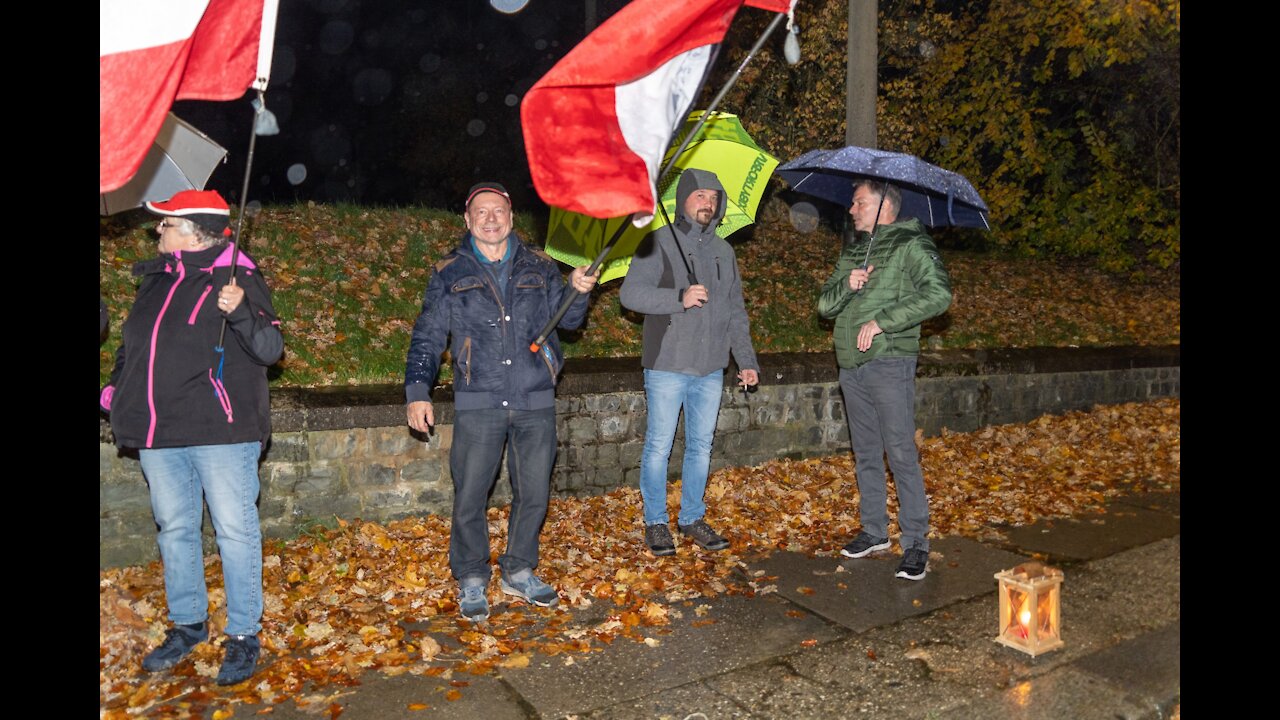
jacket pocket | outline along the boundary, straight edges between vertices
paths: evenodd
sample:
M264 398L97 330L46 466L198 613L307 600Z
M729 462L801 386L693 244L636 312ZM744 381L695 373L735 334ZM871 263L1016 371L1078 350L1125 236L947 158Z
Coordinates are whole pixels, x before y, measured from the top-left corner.
M472 358L472 338L468 336L463 340L462 347L457 359L463 375L464 383L469 386L471 382Z
M459 293L485 287L483 283L479 277L472 275L461 278L453 283L450 290L454 293Z
M214 287L212 285L208 285L197 301L188 319L188 325L194 325L203 303Z
M515 284L516 289L520 290L541 289L546 288L546 278L542 275L538 273L527 272L522 274L516 279Z
M558 376L563 366L563 357L554 346L551 342L544 343L538 353L549 373L552 386L556 385Z

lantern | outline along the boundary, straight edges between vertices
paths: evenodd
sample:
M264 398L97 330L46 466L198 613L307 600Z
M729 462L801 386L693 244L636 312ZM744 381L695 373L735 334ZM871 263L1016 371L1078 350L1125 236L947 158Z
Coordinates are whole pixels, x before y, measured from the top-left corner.
M1034 656L1063 646L1060 624L1060 588L1063 578L1063 571L1032 561L994 575L999 582L999 635L994 639L998 642Z

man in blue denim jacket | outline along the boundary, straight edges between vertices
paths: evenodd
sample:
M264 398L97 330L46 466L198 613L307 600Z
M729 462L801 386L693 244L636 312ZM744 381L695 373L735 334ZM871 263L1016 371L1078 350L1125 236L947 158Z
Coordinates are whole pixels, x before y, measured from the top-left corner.
M489 494L497 477L505 445L513 497L506 550L499 560L502 591L540 606L552 606L559 600L556 591L533 574L539 560L539 536L548 506L551 473L556 451L555 384L564 359L554 331L536 354L529 348L569 291L580 293L557 326L569 330L581 326L587 312L588 295L599 275L586 275L586 267L574 269L567 287L554 260L522 242L513 231L514 218L509 195L501 184L490 182L474 185L468 195L464 218L469 231L458 248L436 263L413 332L406 365L407 420L412 429L425 433L436 423L430 396L446 345L452 356L455 416L450 468L455 490L449 553L451 570L459 585L459 605L462 616L476 623L488 617L487 587L491 578L490 551L486 513Z

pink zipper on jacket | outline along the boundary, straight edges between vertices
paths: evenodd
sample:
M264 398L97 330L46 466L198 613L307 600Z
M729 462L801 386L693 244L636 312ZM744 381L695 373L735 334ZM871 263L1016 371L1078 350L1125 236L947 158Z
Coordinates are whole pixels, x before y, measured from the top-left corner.
M179 276L172 286L155 322L151 339L148 366L147 400L150 413L150 419L146 442L146 447L151 448L153 443L157 420L157 415L154 400L154 369L158 336L161 323L173 297L185 276L185 271L179 252L174 254Z
M188 319L188 325L194 325L200 310L204 301L213 289L213 285L208 285L197 301Z

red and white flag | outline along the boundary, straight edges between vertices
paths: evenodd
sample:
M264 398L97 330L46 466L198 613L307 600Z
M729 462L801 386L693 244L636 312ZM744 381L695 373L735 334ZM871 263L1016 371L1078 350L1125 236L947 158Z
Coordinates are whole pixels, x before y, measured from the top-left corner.
M231 100L240 98L250 86L265 89L269 74L278 0L100 0L100 194L121 187L137 170L175 100Z
M547 204L598 218L620 217L636 212L651 214L655 208L655 183L661 160L675 130L684 120L699 91L712 59L714 46L721 42L743 0L633 0L582 40L527 92L521 104L522 127L531 176L538 193ZM789 12L795 0L746 0L746 4L779 12Z

